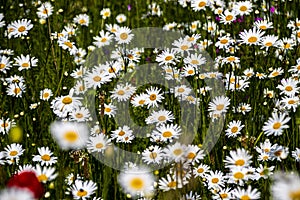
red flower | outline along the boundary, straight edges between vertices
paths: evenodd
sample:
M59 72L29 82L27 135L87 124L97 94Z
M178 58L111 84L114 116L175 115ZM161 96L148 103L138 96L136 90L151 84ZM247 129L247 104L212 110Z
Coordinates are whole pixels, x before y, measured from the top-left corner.
M44 190L42 183L40 183L36 175L33 171L24 171L15 175L10 178L7 184L7 187L16 187L20 188L29 189L33 194L35 198L40 198L43 196Z

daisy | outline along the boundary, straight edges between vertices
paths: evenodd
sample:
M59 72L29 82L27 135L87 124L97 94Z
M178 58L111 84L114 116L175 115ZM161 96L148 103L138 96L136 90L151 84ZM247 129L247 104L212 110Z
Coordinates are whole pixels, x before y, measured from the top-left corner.
M206 10L206 6L209 6L210 4L210 0L191 0L191 8L195 11Z
M40 165L36 165L36 168L35 166L34 170L39 181L43 183L49 182L55 179L58 175L55 171L56 169L53 167L48 167L44 166L43 169Z
M226 159L224 161L226 169L227 168L237 167L238 166L243 167L247 167L252 163L251 159L252 157L246 150L242 148L242 149L239 148L235 151L233 150L229 152L230 156L226 156Z
M299 97L295 96L296 97L291 96L293 97L285 97L280 100L280 103L283 104L284 108L289 110L293 110L293 112L296 112L296 110L299 105Z
M120 29L119 27L115 33L114 32L115 36L115 40L119 43L117 44L129 44L129 43L133 38L134 34L132 34L130 29L127 27L120 27Z
M196 67L202 65L206 63L206 61L205 57L202 56L202 54L198 54L194 53L196 54L191 54L187 56L185 56L183 61L184 61L185 64L190 65L194 67Z
M176 143L172 145L168 145L163 151L166 158L169 162L171 162L176 161L174 162L178 163L185 160L185 157L184 157L186 149L186 145L182 144L181 144L178 142L176 142Z
M213 113L219 113L219 114L227 112L227 110L230 104L230 99L228 97L222 96L218 96L216 97L212 100L213 101L209 103L209 106L208 111L211 111Z
M296 148L293 152L292 150L292 157L298 162L300 162L300 148Z
M80 67L72 71L72 73L70 74L73 78L77 79L82 77L85 72L85 68L82 66L80 66Z
M262 152L266 153L269 153L271 150L272 149L276 148L277 145L275 144L276 145L272 145L269 139L267 139L263 142L265 143L260 143L260 145L255 147L255 150L259 153L264 153Z
M286 115L285 113L281 114L282 113L272 113L272 117L269 117L268 121L264 123L264 125L262 129L267 136L274 135L274 136L278 136L282 135L282 134L284 130L285 129L289 127L287 124L291 118L287 116Z
M176 53L181 53L181 55L184 55L184 52L188 52L187 53L191 50L191 42L188 41L182 38L178 38L180 39L174 41L172 44L172 45L176 47L172 48L173 49L174 49Z
M243 44L254 45L258 45L260 43L261 39L264 34L264 32L259 29L258 30L255 26L254 28L249 30L250 31L245 30L239 34L239 35L241 39L241 40L238 41L242 43Z
M163 51L158 56L157 54L156 60L159 64L160 65L168 65L172 64L175 65L178 60L177 59L175 54L175 50L171 49L171 50L167 48L167 49Z
M256 172L257 172L255 176L256 176L255 179L258 180L259 180L260 178L267 179L274 173L272 171L274 170L275 166L268 167L264 166L261 163L257 169L256 167Z
M288 173L276 172L278 173L274 174L273 184L271 186L271 193L274 200L295 200L299 199L300 195L299 190L300 192L300 178L298 172Z
M42 3L40 7L36 10L38 10L37 13L38 17L41 19L46 19L53 14L53 7L50 2L44 2L46 3Z
M138 107L141 106L146 105L146 100L148 99L148 95L144 93L140 93L142 94L138 94L133 97L130 102L134 107Z
M191 89L185 85L179 85L181 86L176 86L174 90L175 96L175 97L179 97L184 98L184 97L189 95L192 90L193 89Z
M7 57L3 55L4 56L0 56L0 71L4 73L5 75L8 69L9 70L10 70L12 61L10 61L10 57Z
M236 19L237 13L234 11L229 11L227 8L220 16L220 23L222 23L226 25L226 24L230 24Z
M192 44L196 44L198 39L202 38L201 37L201 35L197 33L196 34L192 34L190 37L189 35L185 36L185 40L186 40L192 43Z
M4 16L1 12L0 14L0 27L1 29L4 25L5 27L5 21L2 21L4 17Z
M237 167L233 167L230 169L230 173L228 173L228 176L227 174L229 181L228 179L228 183L233 183L238 185L243 186L245 181L247 181L249 179L248 170L247 168L238 166Z
M54 112L57 111L65 113L70 112L74 111L72 110L82 105L81 100L80 102L81 97L73 97L74 89L71 89L68 95L57 97L53 100L51 102L51 109L52 107Z
M271 47L278 47L279 43L278 42L278 36L272 35L268 35L263 37L262 38L260 44L261 45L261 49L267 48L265 49L267 50Z
M253 189L252 190L251 186L252 185L248 186L246 190L239 187L233 190L232 193L233 197L236 199L244 200L245 199L254 199L252 200L256 199L260 199L260 192L256 189L255 188Z
M182 188L183 186L184 185L188 183L188 182L184 180L183 182L181 179L177 179L177 180L171 177L170 174L167 174L166 178L164 177L161 178L158 183L159 187L159 189L163 190L164 191L175 190L179 188Z
M32 20L23 19L15 21L8 25L8 36L9 40L13 35L16 39L18 37L25 36L29 33L27 32L33 28L33 24L32 26L31 21Z
M52 90L47 88L46 88L40 91L40 99L46 101L48 101L49 100L51 96L53 96Z
M52 156L53 154L49 148L50 147L41 147L39 148L38 149L39 155L33 155L33 159L32 160L36 162L40 162L42 166L47 165L45 166L50 166L56 163L57 161L57 157Z
M96 36L92 38L95 40L93 43L95 46L99 48L103 46L109 45L111 43L113 36L114 35L112 35L108 32L104 32L104 30L102 30L99 32L99 36Z
M80 14L76 16L75 16L73 20L75 24L78 24L82 26L88 26L89 22L89 16L86 14Z
M146 121L147 124L151 124L156 123L157 125L166 124L168 122L173 122L174 118L175 120L174 116L171 111L165 110L160 110L158 111L152 111L152 112L149 117L147 117L145 121Z
M89 136L89 140L87 144L87 148L89 152L95 152L99 153L100 152L104 152L111 143L111 139L107 139L109 138L105 135L103 134L98 134L98 135L90 137Z
M280 67L276 69L273 69L271 73L267 76L270 78L273 78L278 76L284 73L284 70Z
M103 8L100 12L101 17L102 15L102 19L105 19L111 16L111 10L108 8Z
M215 46L221 49L227 49L228 47L234 43L234 41L231 37L227 36L221 36L223 37L218 37L218 41L216 42Z
M299 30L300 26L300 21L297 17L295 21L291 20L289 20L289 22L287 26L288 28L294 30L298 28Z
M112 33L116 33L119 28L120 28L119 25L115 24L111 25L113 24L106 24L105 26L107 31L108 31Z
M197 192L193 193L193 191L190 191L190 193L184 195L179 199L182 200L200 200L201 199L200 195L197 194Z
M255 76L259 78L259 79L263 79L266 78L266 74L258 72L257 71Z
M3 189L0 192L0 200L7 200L11 199L16 200L31 200L35 199L34 195L30 190L17 187L11 187Z
M253 11L252 9L253 5L252 5L251 1L239 1L241 2L236 2L233 6L233 10L237 13L242 16L245 15L251 15L249 14Z
M279 40L278 43L278 47L282 50L292 50L293 48L296 44L295 40L294 40L290 38L283 38Z
M117 109L116 105L115 107L112 103L108 104L104 104L104 115L108 115L108 117L114 117L116 113Z
M202 163L197 166L199 167L194 167L193 172L193 174L196 176L194 177L199 177L204 178L208 172L209 172L210 168L208 165L204 164L203 165Z
M289 72L294 73L299 75L300 73L300 58L298 58L296 62L297 62L296 65L290 67L292 68L288 70Z
M145 105L146 103L148 110L151 107L158 107L158 103L161 103L163 99L164 99L163 94L159 93L161 92L161 89L156 87L151 86L150 89L146 89L146 94L148 98L146 100Z
M67 50L69 51L70 55L75 55L75 54L77 51L77 46L76 48L75 43L70 41L69 39L65 38L60 38L62 39L58 40L58 44L62 49Z
M7 134L11 128L11 127L15 126L16 123L15 123L13 119L12 120L9 118L6 119L2 117L1 119L0 117L0 132L4 133L2 134Z
M127 19L127 18L124 14L120 14L116 16L116 19L118 23L122 23L126 21Z
M286 147L280 145L276 145L275 147L271 149L270 154L270 159L272 160L276 160L281 162L282 160L286 159L289 153L289 149L290 148Z
M29 69L32 67L36 67L37 65L38 60L34 57L31 57L30 59L30 55L23 56L25 55L21 54L21 56L19 56L13 60L15 60L16 64L13 65L15 66L19 66L18 70L21 71L24 69L28 70Z
M112 93L111 98L113 99L117 99L118 101L118 102L130 100L128 99L135 93L136 87L135 87L130 84L126 83L125 85L123 84L118 84L116 88L115 87L113 91L110 92Z
M134 139L134 135L132 133L133 131L128 126L124 125L123 127L120 127L116 130L110 132L112 132L111 137L112 140L116 139L116 142L125 142L123 143L131 142L132 139Z
M26 85L23 83L21 82L17 84L9 84L6 91L7 93L7 95L15 97L19 97L21 98L23 93L24 93L26 89Z
M187 144L187 147L185 151L185 160L186 158L187 162L191 162L193 165L196 161L197 163L204 158L204 151L199 148L198 146L189 144L188 146Z
M160 163L163 159L164 158L163 153L161 147L157 146L151 146L147 148L142 152L142 160L148 165L152 163L156 164L160 164Z
M181 127L176 124L161 124L161 125L156 127L156 131L155 129L151 134L151 138L153 139L157 137L161 139L159 140L163 142L168 142L168 141L172 142L174 138L175 139L178 139L179 135L181 135Z
M83 107L78 107L74 109L70 114L70 120L73 120L79 122L84 122L89 120L90 114L89 110L87 108Z
M103 71L102 73L99 73L95 67L91 72L87 72L84 76L84 82L87 88L92 88L94 89L101 88L102 85L106 83L111 81L111 77L108 72Z
M208 21L208 22L204 24L202 29L207 31L207 32L212 34L212 35L216 32L218 27L216 23L212 21Z
M83 199L83 200L87 199L92 195L94 194L97 189L97 185L91 180L84 181L82 180L75 180L74 184L69 187L68 190L71 191L74 199Z
M24 150L25 149L23 149L21 144L13 143L9 145L8 145L4 148L5 152L4 150L7 159L17 159L23 154Z
M146 168L144 169L132 169L126 170L121 172L118 177L118 181L121 186L124 190L126 192L134 196L147 194L151 193L154 189L153 184L154 186L154 176Z
M226 178L223 174L223 172L219 171L214 171L216 172L210 171L209 172L209 173L205 175L206 181L207 179L208 189L216 189L216 190L220 189L225 186L225 178Z
M50 130L53 137L62 149L66 150L71 149L79 149L84 148L87 142L88 138L89 131L85 124L82 124L74 122L64 122L54 121L50 126Z
M269 22L268 20L264 19L265 20L260 20L255 22L254 25L255 26L260 29L264 31L265 30L273 28L273 22Z
M297 87L298 81L293 80L295 79L289 78L287 79L282 79L281 81L281 85L278 85L277 88L281 90L280 94L282 94L286 95L290 97L295 96L297 93L298 95L299 87Z
M244 126L245 125L242 125L240 120L235 121L234 119L231 123L230 121L227 127L229 128L225 130L226 135L225 133L225 135L229 137L230 139L230 137L234 137L234 138L238 136L239 135L241 130Z

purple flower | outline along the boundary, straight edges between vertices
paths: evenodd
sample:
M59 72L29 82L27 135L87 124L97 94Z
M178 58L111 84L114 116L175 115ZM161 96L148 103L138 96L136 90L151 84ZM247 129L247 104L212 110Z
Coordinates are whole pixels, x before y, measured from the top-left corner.
M145 62L151 62L151 58L149 57L148 56L145 60L147 61Z
M127 6L129 12L131 10L132 6L133 5L129 4Z
M216 21L220 21L220 17L218 16L215 17Z
M270 12L273 13L275 12L275 7L273 5L270 9Z
M264 19L262 18L258 18L260 17L256 18L255 17L255 21L260 21Z

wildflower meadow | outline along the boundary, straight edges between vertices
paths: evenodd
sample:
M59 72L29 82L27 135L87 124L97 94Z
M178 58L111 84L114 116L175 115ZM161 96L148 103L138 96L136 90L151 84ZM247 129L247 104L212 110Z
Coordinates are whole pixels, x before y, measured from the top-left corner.
M0 200L70 199L113 200L137 199L142 200L212 200L248 200L252 199L273 200L300 200L300 112L299 103L300 47L300 0L229 1L219 0L53 0L46 1L1 0L0 9Z

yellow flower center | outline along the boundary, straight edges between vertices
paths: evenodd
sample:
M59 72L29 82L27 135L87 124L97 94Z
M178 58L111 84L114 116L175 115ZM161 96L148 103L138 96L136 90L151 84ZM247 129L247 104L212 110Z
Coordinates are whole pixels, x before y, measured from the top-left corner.
M167 61L169 61L173 59L173 56L169 55L170 56L166 56L165 59Z
M274 77L279 75L279 72L275 71L277 72L274 72L273 71L272 76L274 76Z
M244 174L241 172L236 172L233 176L235 177L233 178L239 179L243 179L244 178Z
M121 130L118 135L121 136L125 135L125 132L122 130Z
M300 189L296 190L298 191L291 191L289 194L290 199L293 200L300 200Z
M107 38L102 38L100 41L104 43L105 42L107 41Z
M221 39L220 42L222 44L227 44L228 42L228 40L226 39Z
M1 127L8 127L9 124L6 122L4 123L3 124L2 122Z
M98 149L100 149L104 147L105 146L101 143L98 143L94 146Z
M81 113L76 113L75 116L77 118L82 118L84 115Z
M109 112L107 113L111 112L111 108L107 107L105 108L105 112Z
M86 191L82 189L81 189L77 192L77 196L82 197L86 196L87 195L87 191Z
M240 11L244 12L248 10L246 6L241 6L240 9Z
M6 65L2 63L0 63L0 69L4 69Z
M216 106L216 110L220 111L224 109L224 104L220 104Z
M173 136L172 132L168 131L164 131L166 132L163 132L162 136L166 138L172 137Z
M177 156L182 154L182 149L176 149L173 151L174 155L176 155Z
M43 154L45 155L41 156L41 159L45 161L48 161L52 158L47 154Z
M80 19L79 22L79 24L85 24L87 22L83 19Z
M219 179L217 178L212 178L211 182L215 184L219 182Z
M44 174L42 174L37 177L39 181L39 182L43 182L48 180L48 177Z
M199 7L201 8L202 7L206 6L206 2L203 2L203 1L199 3L198 6Z
M15 156L19 153L17 151L13 150L14 151L10 151L9 155L11 156Z
M172 181L168 183L168 187L173 188L175 188L177 184L176 181Z
M264 25L262 25L261 24L260 29L265 30L268 28Z
M182 44L181 49L185 51L186 50L189 48L188 45L183 45Z
M290 92L291 90L292 92L293 88L292 86L287 86L286 85L285 90Z
M232 15L227 15L225 19L227 20L225 21L230 21L234 18L233 17Z
M191 64L198 65L199 63L199 61L197 60L193 60L192 59Z
M254 43L257 42L258 38L254 36L252 36L248 38L248 42L250 43Z
M176 90L180 93L183 93L185 91L184 88L178 88L178 90Z
M234 126L236 127L232 127L231 130L232 133L236 133L238 131L238 127Z
M121 32L120 37L122 40L126 40L128 38L128 34L126 33L122 33Z
M190 74L194 74L194 70L190 69L190 71L189 69L187 73Z
M140 100L138 103L141 105L143 105L145 102L145 100Z
M134 189L135 190L141 190L144 186L144 182L141 178L137 177L135 178L133 178L130 182L130 187Z
M125 93L125 91L124 90L120 90L116 93L119 95L124 95Z
M29 67L29 63L23 63L21 66L25 68Z
M151 102L152 101L156 100L156 94L151 94L149 98L150 98Z
M24 32L26 29L26 27L24 26L20 26L18 29L19 32Z
M295 104L297 102L293 100L290 100L289 99L288 104Z
M156 152L152 152L149 156L151 159L155 159L157 157L157 153Z
M62 103L65 104L71 104L73 100L72 99L71 97L67 96L68 97L64 97L62 100Z
M281 123L279 122L277 122L273 124L273 129L279 129L281 127Z
M235 161L235 165L238 166L244 166L245 162L243 159L239 159Z
M50 94L48 93L43 93L43 98L48 98Z
M198 168L197 171L199 173L203 173L204 171L204 169L202 168Z
M288 43L286 44L284 44L284 48L287 49L291 47L292 46Z
M96 82L100 82L101 81L101 77L100 76L97 76L93 77L93 80Z
M78 133L77 133L74 131L67 131L64 136L64 137L67 141L73 143L71 142L75 142L78 138Z
M187 158L190 159L191 159L195 158L196 154L192 152L190 152L189 154L188 152Z
M228 194L224 193L223 193L219 195L221 196L220 197L223 199L228 198Z
M15 88L14 91L15 94L19 94L21 91L21 89L19 88Z
M250 200L251 199L248 195L244 195L240 197L240 200Z
M272 42L268 42L264 44L266 45L265 46L269 47L273 45L273 43Z
M164 116L159 116L158 119L158 121L165 121L166 119L166 117Z
M73 48L73 44L70 42L67 41L63 43L70 48Z
M235 57L231 56L226 59L231 62L235 61Z

